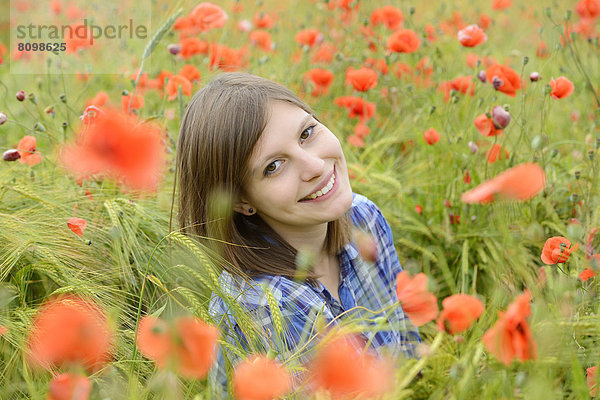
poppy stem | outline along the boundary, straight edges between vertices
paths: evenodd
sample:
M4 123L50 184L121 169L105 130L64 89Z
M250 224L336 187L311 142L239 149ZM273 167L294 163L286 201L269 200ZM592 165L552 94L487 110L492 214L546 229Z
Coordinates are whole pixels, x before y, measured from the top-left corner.
M422 358L418 361L404 377L404 378L396 388L397 390L401 390L407 386L414 378L424 367L428 360L430 355L433 355L439 346L445 333L446 332L440 331L436 336L432 342L429 351L429 355Z

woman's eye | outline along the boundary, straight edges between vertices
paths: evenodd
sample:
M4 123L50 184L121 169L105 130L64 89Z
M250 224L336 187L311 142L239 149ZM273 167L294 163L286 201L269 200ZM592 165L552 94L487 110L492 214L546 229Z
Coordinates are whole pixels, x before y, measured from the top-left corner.
M277 170L277 166L276 163L281 163L281 161L279 160L275 160L266 167L265 171L265 175L269 175L273 173Z
M305 140L309 139L312 134L315 127L315 125L311 125L313 126L310 126L303 131L300 136L300 139L304 141Z

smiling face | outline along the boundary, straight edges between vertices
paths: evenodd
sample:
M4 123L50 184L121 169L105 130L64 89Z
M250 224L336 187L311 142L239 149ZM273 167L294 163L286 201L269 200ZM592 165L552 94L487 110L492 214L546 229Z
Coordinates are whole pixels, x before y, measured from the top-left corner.
M249 178L245 185L245 194L242 198L242 207L235 209L247 213L249 207L253 208L259 216L284 238L297 233L314 231L315 227L326 228L328 222L340 218L350 208L352 201L352 193L346 163L339 140L330 130L301 108L286 102L274 101L270 103L268 123L254 149L248 164Z

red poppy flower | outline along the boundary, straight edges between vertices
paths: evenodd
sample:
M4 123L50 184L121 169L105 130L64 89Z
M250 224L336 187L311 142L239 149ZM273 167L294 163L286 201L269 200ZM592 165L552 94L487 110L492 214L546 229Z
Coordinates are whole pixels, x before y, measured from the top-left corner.
M101 107L105 105L108 101L109 97L107 93L103 91L99 91L94 97L86 101L85 106L86 107L93 105L97 107Z
M371 25L376 26L380 24L384 24L388 29L392 30L396 30L402 28L403 19L403 15L401 11L397 8L391 5L386 5L379 9L375 9L372 13L370 17Z
M507 66L498 64L489 67L486 71L486 78L494 87L494 89L504 93L512 97L515 97L516 91L521 88L521 81L519 75L514 70Z
M171 77L175 75L171 72L167 70L161 70L161 72L157 75L156 79L158 84L157 83L157 87L160 91L164 88L166 80L171 78Z
M183 77L187 79L187 80L191 82L198 81L201 79L201 75L197 68L193 65L189 64L185 64L181 69L178 75Z
M351 146L358 147L362 148L365 147L365 143L363 138L364 137L356 134L352 134L347 137L347 141Z
M254 26L258 28L265 29L270 29L274 24L274 20L269 14L262 12L258 12L254 15L253 20Z
M596 274L596 273L593 269L589 268L584 269L579 275L579 279L583 282L587 281L590 278L594 277Z
M390 36L387 41L387 46L390 52L408 53L413 53L419 48L420 44L420 40L414 31L407 29L399 29Z
M503 10L509 8L512 4L512 0L492 0L492 9L497 10Z
M437 90L444 92L444 100L447 101L450 99L450 93L452 90L473 96L474 94L475 86L472 81L472 77L468 76L460 76L450 81L442 82Z
M507 366L515 359L522 361L530 360L537 358L537 347L526 319L531 313L530 305L531 297L530 291L526 290L523 294L519 295L509 306L506 313L499 312L499 318L495 325L491 328L483 335L482 340L487 350Z
M32 136L26 135L19 142L17 146L17 150L19 151L20 158L17 160L22 164L27 164L33 166L41 162L43 157L40 153L36 151L36 138Z
M365 398L380 396L391 388L393 373L391 366L368 351L364 351L359 347L360 339L347 335L337 337L320 348L309 369L311 373L309 380L316 391L325 390L335 399L350 397L354 398L358 397Z
M542 250L541 259L544 263L549 265L566 262L569 259L571 252L578 250L579 245L577 242L571 249L571 242L567 239L563 237L559 236L555 236L550 238L546 241ZM562 243L566 246L561 246Z
M87 227L87 223L85 219L74 217L72 217L67 220L67 224L70 230L71 229L76 235L81 236L82 236L83 232L86 228Z
M4 326L0 325L0 336L2 336L8 332L8 328L7 328Z
M398 299L402 306L403 311L406 313L413 325L420 326L436 318L439 310L436 297L427 290L427 277L424 273L420 273L411 278L407 271L403 271L398 274L397 279L396 287Z
M423 137L426 143L430 145L432 145L436 143L440 140L440 135L434 128L430 128L424 132Z
M268 52L272 50L272 45L273 47L271 36L269 32L260 30L255 30L250 33L249 38L250 42L256 46L257 46L263 50Z
M236 50L224 45L220 45L216 43L212 43L210 47L209 56L209 65L211 69L217 68L224 71L235 71L245 64L244 59L246 52L245 48Z
M37 313L27 340L29 359L34 365L48 369L52 366L60 366L69 363L79 363L91 371L97 370L106 364L111 358L112 338L104 313L94 302L75 296L58 297L44 303Z
M482 302L475 297L465 294L455 294L444 299L442 303L443 308L437 321L438 329L453 334L459 333L464 331L470 327L474 321L478 319L484 310L484 306Z
M586 373L586 381L588 386L589 392L590 397L594 397L600 394L600 389L597 385L596 380L597 366L595 366L587 368Z
M500 135L503 131L495 128L492 118L487 116L486 114L480 114L474 121L475 126L481 135L488 137Z
M355 70L350 67L346 73L346 80L351 83L356 90L363 92L365 92L373 88L377 85L378 77L376 72L370 68L362 68Z
M296 42L301 45L306 45L311 47L317 44L320 44L323 40L323 36L318 30L314 29L306 29L297 33L295 37Z
M138 110L143 107L145 103L144 98L141 94L137 93L133 95L133 99L131 100L133 94L126 95L122 95L121 102L123 113L127 113L134 109Z
M81 23L69 25L71 29L66 30L66 34L64 38L66 45L66 53L74 53L78 50L87 48L93 46L94 42L93 34L89 26Z
M368 102L363 99L359 97L349 96L343 96L334 99L334 104L344 107L348 110L350 118L358 117L360 121L365 121L369 119L374 115L376 108L375 103Z
M78 180L87 179L94 175L113 178L121 182L127 187L134 189L156 191L164 167L165 153L162 130L158 126L148 123L141 123L137 117L125 114L118 110L110 108L101 113L97 114L92 123L80 131L76 144L64 145L61 151L60 159L64 167L76 175Z
M560 99L565 98L571 95L574 91L574 87L573 82L562 76L556 79L552 79L549 84L552 89L551 93L551 97L555 99Z
M253 356L243 361L235 367L233 378L233 386L236 399L243 400L269 400L281 397L289 393L292 387L291 375L280 362L263 356Z
M431 42L437 40L437 33L436 29L434 25L430 23L429 23L425 25L424 29L427 36L427 40L428 40Z
M491 26L492 21L491 17L486 14L482 14L479 18L478 26L482 29L485 30Z
M182 375L188 378L204 379L215 360L217 343L219 332L217 328L209 325L197 318L191 317L182 317L177 319L171 327L161 319L150 317L146 317L140 321L138 329L137 344L142 354L156 362L159 367L164 368L171 360L175 364L177 371Z
M165 90L168 96L167 100L174 100L178 95L178 88L181 87L182 95L187 96L191 96L191 92L192 86L190 81L184 77L180 75L173 75L168 79L167 84Z
M541 40L536 49L536 56L540 58L545 58L549 56L549 52L546 44L542 41Z
M196 37L191 37L187 38L180 39L181 50L179 54L180 54L183 59L187 59L191 57L196 54L208 54L209 48L208 43L203 41Z
M507 150L503 149L502 146L496 143L497 144L493 144L491 148L486 152L486 158L489 164L496 162L498 160L509 159L510 155Z
M487 36L483 30L476 25L470 25L458 31L458 39L461 44L466 47L475 47L483 43L487 40Z
M312 93L313 96L318 96L326 94L331 86L333 82L334 76L333 72L325 69L315 68L308 71L304 76L311 81L314 85L314 89Z
M225 25L228 18L227 14L221 7L209 2L203 2L195 7L190 14L191 19L194 25L202 32L206 32L210 30L219 28Z
M86 376L69 373L65 373L56 376L52 379L49 385L47 400L88 400L91 390L91 382Z
M579 16L583 19L594 19L600 16L600 0L580 0L577 4L575 9Z
M478 203L483 204L491 202L497 196L511 200L522 201L529 199L533 197L543 190L545 183L545 172L540 166L534 163L526 163L514 167L501 173L497 176L462 194L461 200L466 203Z
M412 72L412 67L408 64L404 62L398 62L394 64L393 63L392 69L395 75L399 78L401 78L411 74Z
M337 53L337 49L332 44L328 43L322 43L316 50L311 59L313 63L327 63L327 64L332 62L336 53Z

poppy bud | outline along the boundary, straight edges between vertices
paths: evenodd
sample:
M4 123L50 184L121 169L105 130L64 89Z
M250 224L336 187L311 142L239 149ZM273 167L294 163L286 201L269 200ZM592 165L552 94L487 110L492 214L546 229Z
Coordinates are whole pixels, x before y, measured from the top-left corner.
M20 90L22 91L17 92L16 95L16 99L21 102L25 100L26 95L24 91Z
M37 98L34 93L29 93L27 96L27 97L32 103L37 105Z
M64 93L60 95L59 98L62 101L60 102L66 103L67 101L66 93L65 95Z
M480 70L478 74L478 79L483 83L485 83L487 79L486 78L486 74L484 70Z
M44 132L46 132L46 129L43 124L42 124L38 122L34 125L34 130Z
M7 118L6 114L0 112L0 125L2 125L6 122L8 118Z
M492 80L492 84L495 90L497 90L501 87L502 87L504 83L503 80L496 76L494 76Z
M525 56L524 58L523 56L522 63L523 65L527 65L529 61L529 57Z
M500 106L495 106L492 110L492 121L496 129L503 129L507 127L511 120L511 116L510 113Z
M530 81L534 82L538 81L541 77L539 73L537 72L532 72L530 75Z
M6 161L15 161L20 158L20 154L18 150L16 149L12 149L5 151L3 154L3 160Z
M167 47L167 48L171 55L176 55L180 53L182 49L180 44L169 44Z
M581 171L575 171L574 175L576 180L580 179L581 173Z

